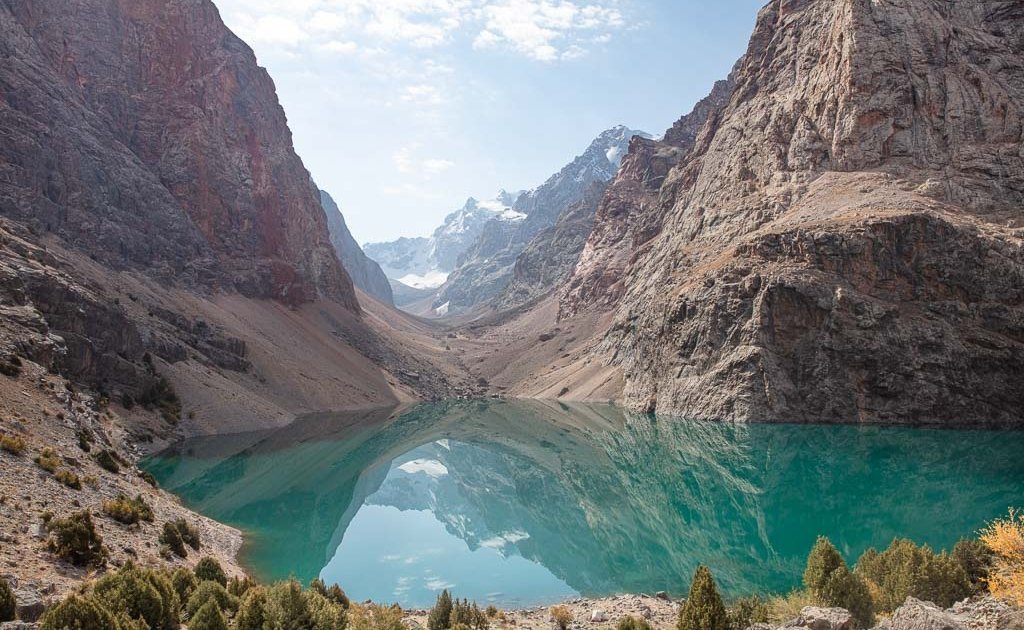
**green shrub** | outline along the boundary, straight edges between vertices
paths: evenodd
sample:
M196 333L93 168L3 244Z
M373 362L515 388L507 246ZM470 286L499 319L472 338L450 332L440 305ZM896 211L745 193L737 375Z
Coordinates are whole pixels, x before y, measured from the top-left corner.
M616 630L652 630L652 627L646 619L630 616L626 616L619 620L616 626Z
M105 449L95 453L97 454L93 457L100 467L112 473L117 474L120 472L120 465L116 456L110 451Z
M484 613L479 608L475 602L471 603L468 600L454 601L450 619L452 628L459 626L464 626L473 630L486 630L489 626L489 621Z
M253 579L248 576L241 577L243 578L233 577L229 579L226 587L229 593L234 596L240 598L251 588L255 587L257 584Z
M986 591L987 580L994 555L993 551L984 543L978 540L963 538L954 547L951 554L952 558L961 566L971 585L972 594L979 594Z
M56 451L46 446L34 460L37 465L44 470L50 473L55 473L61 464L62 463Z
M205 581L212 581L216 582L222 586L226 587L227 583L227 578L223 569L217 560L208 556L199 560L194 570L195 575L200 582Z
M777 596L770 599L768 603L769 609L769 622L777 625L785 623L798 617L802 609L807 606L811 606L820 605L820 601L815 598L806 589L797 589L784 596Z
M164 523L158 541L176 555L183 558L187 556L187 550L180 534L179 530L174 522L169 521Z
M15 620L16 610L16 599L12 590L6 579L0 577L0 622Z
M832 573L841 567L845 567L846 563L838 551L826 537L819 536L808 557L803 578L805 588L814 596L820 599L827 582Z
M310 584L310 589L315 591L335 603L340 605L347 610L350 606L350 600L338 584L334 584L329 587L319 578L314 578Z
M169 521L164 524L159 538L159 542L167 547L176 555L183 558L187 556L186 544L196 550L200 549L200 542L198 530L190 525L183 519L178 519L174 521Z
M402 609L396 605L385 607L372 604L354 605L350 608L349 617L349 630L405 630L402 621Z
M209 600L202 606L190 620L188 626L190 630L228 630L228 624L221 610L215 600Z
M317 591L310 589L305 592L306 604L310 619L312 630L344 630L347 622L346 610L339 604L332 601Z
M191 595L185 607L186 615L191 619L201 607L211 600L215 602L220 610L227 611L235 611L238 607L239 601L228 593L225 587L216 581L202 580Z
M451 596L446 588L438 596L435 604L429 613L427 622L428 630L445 630L451 627L451 616L453 605Z
M138 397L137 402L141 404L148 410L158 409L167 423L176 424L181 417L181 402L169 381L163 376L154 381Z
M76 432L76 436L80 450L88 454L91 450L91 440L89 435L84 430L80 430Z
M41 619L40 630L84 630L117 629L119 625L111 613L91 597L72 594L59 603L48 609Z
M56 480L67 487L77 490L80 490L82 486L81 480L77 474L70 470L66 469L61 469L56 472L54 476Z
M303 591L300 583L293 579L273 584L267 591L267 600L265 609L266 621L270 627L286 627L286 624L292 624L292 627L307 628L311 627L312 620Z
M265 587L257 586L248 590L242 600L235 618L235 630L264 630L266 619L267 593Z
M755 623L765 623L769 622L770 610L768 602L757 596L750 596L752 597L741 598L735 601L727 614L730 630L744 630Z
M678 623L679 630L728 630L728 621L726 611L710 569L700 564L695 572L688 596L680 611Z
M138 495L133 499L124 494L119 494L117 498L104 502L102 506L103 512L120 522L126 524L133 524L137 523L141 520L152 522L154 517L152 509L145 501L141 495Z
M198 585L198 581L192 571L185 568L178 568L171 574L171 583L173 588L177 594L180 602L187 602Z
M944 608L970 595L972 588L967 575L961 566L946 553L935 555L928 546L917 547L911 540L897 539L883 552L879 553L872 549L867 550L857 562L856 572L869 582L873 590L876 608L883 612L892 612L910 596L926 601L930 601Z
M102 542L102 537L96 532L90 511L87 510L71 514L68 518L52 519L46 524L52 536L48 543L49 549L63 559L79 566L101 566L105 563L108 553Z
M851 572L844 564L834 571L827 579L820 595L822 605L843 608L850 612L857 627L862 628L871 628L874 623L874 606L871 594L867 585L861 577Z
M14 455L21 455L26 448L26 443L24 439L18 436L10 435L0 435L0 449Z
M492 603L485 609L485 613L488 617L493 619L498 617L499 611Z
M150 570L136 568L130 561L115 573L109 574L97 581L93 589L93 596L109 610L125 614L130 619L143 619L151 630L170 630L178 627L178 619L180 611L180 602L168 578L163 574Z

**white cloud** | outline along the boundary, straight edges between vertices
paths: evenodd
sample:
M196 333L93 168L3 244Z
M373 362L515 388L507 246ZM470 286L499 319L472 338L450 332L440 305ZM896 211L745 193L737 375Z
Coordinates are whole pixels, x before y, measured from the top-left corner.
M418 84L408 86L404 89L401 96L401 100L405 102L421 105L438 105L442 103L443 99L440 91L436 86L428 84Z
M332 42L351 43L361 49L400 46L416 48L438 48L459 39L471 42L475 49L506 49L539 61L549 62L579 58L587 53L586 45L607 42L613 32L624 26L625 20L618 6L620 0L346 0L291 0L285 3L274 0L216 0L227 22L248 42L262 47L295 48L307 42L321 50L338 46Z
M393 155L392 159L396 169L400 174L419 175L424 179L429 179L453 167L455 163L447 159L433 158L420 158L415 155L418 147L412 146L399 148Z
M356 52L358 49L358 45L351 41L347 41L331 40L321 45L320 48L325 51L335 53L348 54Z

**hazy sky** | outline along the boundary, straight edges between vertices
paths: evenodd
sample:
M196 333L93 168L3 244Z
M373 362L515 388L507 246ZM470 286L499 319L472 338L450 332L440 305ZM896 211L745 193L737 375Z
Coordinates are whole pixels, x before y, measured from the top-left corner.
M252 46L261 64L269 69L287 114L297 150L319 185L337 200L356 239L361 243L428 234L447 213L461 206L466 197L490 198L502 187L511 190L536 186L579 153L603 130L619 123L659 135L724 76L745 49L761 0L373 0L215 0L227 25Z

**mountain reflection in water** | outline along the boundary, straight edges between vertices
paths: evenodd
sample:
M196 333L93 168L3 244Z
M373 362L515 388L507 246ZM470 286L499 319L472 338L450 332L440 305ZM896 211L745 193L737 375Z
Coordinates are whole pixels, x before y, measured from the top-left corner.
M507 605L545 603L576 593L592 596L621 592L683 591L697 563L709 564L726 593L781 592L798 585L804 559L817 534L828 535L851 562L868 546L885 546L896 535L947 548L1020 500L1024 482L1024 433L812 425L740 425L631 414L614 407L531 401L456 401L422 405L404 413L317 414L275 431L190 440L144 463L160 482L197 511L246 531L245 561L262 579L317 577L340 582L352 596L419 606L430 604L439 588L453 587L457 595Z

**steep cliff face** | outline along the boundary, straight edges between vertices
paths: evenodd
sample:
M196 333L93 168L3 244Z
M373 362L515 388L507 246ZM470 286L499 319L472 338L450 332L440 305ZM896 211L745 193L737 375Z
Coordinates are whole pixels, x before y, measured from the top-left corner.
M326 191L320 190L320 198L326 218L331 242L339 259L355 286L386 304L393 305L394 301L391 286L387 277L377 263L366 256L348 229L344 217L336 203Z
M576 265L593 226L596 210L608 186L608 182L594 182L585 192L583 198L564 210L553 225L535 235L516 259L512 278L493 302L494 306L500 309L514 308L523 305L548 293L560 286L573 271Z
M0 150L0 212L26 224L38 233L54 233L70 246L115 269L139 269L167 283L206 288L224 288L295 305L324 296L358 310L352 286L331 249L317 194L292 146L290 133L269 76L257 66L253 52L224 26L211 2L192 0L120 2L116 0L26 1L5 0L0 6L0 122L5 139Z
M563 317L597 306L609 295L622 295L615 323L603 346L625 373L625 402L636 408L740 420L1018 424L1024 421L1024 391L1018 385L1024 365L1024 110L1024 10L1018 2L942 2L935 0L773 0L761 11L748 51L736 68L728 104L705 123L692 146L658 185L643 186L648 168L621 185L639 192L618 197L613 186L562 303ZM607 234L630 234L620 226L635 223L657 225L654 238L633 238L617 256L625 270L602 280L595 261Z

